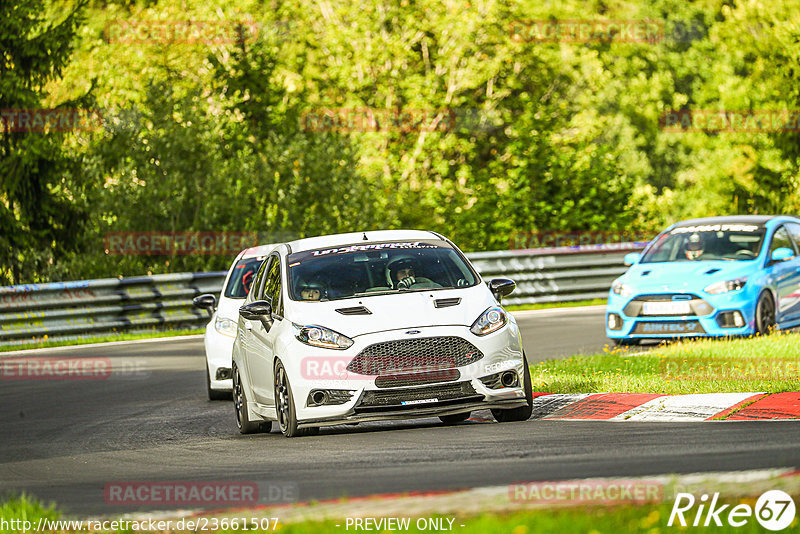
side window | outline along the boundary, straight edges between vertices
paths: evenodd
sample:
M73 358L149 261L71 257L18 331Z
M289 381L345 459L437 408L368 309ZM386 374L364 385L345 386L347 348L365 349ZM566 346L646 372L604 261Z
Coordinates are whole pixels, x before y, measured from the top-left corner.
M796 223L788 223L785 227L787 228L793 239L795 244L795 249L797 252L800 247L800 224Z
M251 286L251 290L253 295L253 300L258 300L262 298L263 292L263 284L265 276L265 273L271 261L271 258L266 258L261 264Z
M770 256L776 249L781 248L788 248L793 251L795 251L793 244L785 227L781 226L774 234L770 245L769 254Z
M272 256L269 268L266 277L263 290L263 299L270 303L277 314L282 316L282 303L280 302L281 288L281 279L280 262L278 256Z

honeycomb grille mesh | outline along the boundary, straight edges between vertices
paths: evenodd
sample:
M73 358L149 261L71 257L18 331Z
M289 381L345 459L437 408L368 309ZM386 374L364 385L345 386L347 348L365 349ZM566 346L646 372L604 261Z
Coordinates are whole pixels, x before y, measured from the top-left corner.
M375 380L376 386L380 388L386 388L430 384L440 382L454 381L460 379L460 372L456 369L447 369L445 370L439 370L413 373L409 373L379 376Z
M381 375L399 372L437 370L465 366L478 361L484 357L483 353L466 339L454 336L438 336L434 337L383 342L370 345L360 352L347 366L347 370L353 373L369 375Z

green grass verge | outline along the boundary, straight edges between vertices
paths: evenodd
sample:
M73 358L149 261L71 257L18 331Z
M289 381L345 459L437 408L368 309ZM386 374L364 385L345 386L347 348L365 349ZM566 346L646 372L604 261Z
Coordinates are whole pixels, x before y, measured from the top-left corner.
M452 532L467 534L548 534L554 533L591 534L626 532L655 534L667 531L684 531L688 529L676 526L668 527L667 524L672 507L672 502L637 505L597 506L584 506L533 510L505 513L486 513L470 517L452 517ZM11 498L0 504L0 520L22 519L30 521L35 525L40 517L57 520L60 515L54 508L44 506L23 496L19 498ZM353 525L347 530L345 519L318 522L312 521L285 524L279 521L277 531L287 534L340 534L354 531ZM723 527L711 527L714 532L756 533L764 531L752 516L744 526L736 528L725 525L722 514ZM430 529L417 529L416 517L397 514L402 517L412 517L409 524L410 528L402 532L430 532ZM724 499L720 504L729 503L733 505L742 502L754 507L755 499L733 500ZM274 530L221 530L217 532L274 532ZM791 531L799 525L797 517L786 531ZM17 533L21 531L0 527L0 532ZM450 526L446 516L443 526Z
M51 341L46 338L39 342L33 342L20 345L8 346L0 346L0 352L7 352L31 349L91 344L142 339L200 334L204 332L203 328L196 329L187 329L133 333L125 333L111 334L93 337L69 340L59 340Z
M637 349L606 348L603 353L542 362L531 367L533 391L553 393L579 393L612 392L678 394L737 392L767 392L800 391L800 333L777 334L730 340L702 340L679 342L659 347L641 354L632 354Z
M573 307L603 305L607 304L607 299L593 299L587 300L561 302L553 302L533 304L503 306L507 311L516 311L546 309L554 308Z
M9 494L4 496L0 496L0 519L7 521L14 519L25 520L36 523L41 518L54 520L60 518L61 514L53 505L46 506L37 500L29 497L24 494L20 495L13 495ZM8 525L3 525L0 521L0 533L6 533L19 532L19 530L10 528Z

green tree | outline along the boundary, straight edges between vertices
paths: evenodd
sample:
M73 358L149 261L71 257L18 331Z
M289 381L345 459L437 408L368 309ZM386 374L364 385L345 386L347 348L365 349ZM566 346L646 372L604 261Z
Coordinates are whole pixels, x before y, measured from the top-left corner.
M79 158L67 148L66 143L70 133L54 131L21 131L6 114L0 144L0 267L0 282L19 283L48 279L50 266L76 246L87 208L83 202L83 184L80 178ZM33 0L14 1L2 0L0 4L0 51L3 57L0 63L0 110L40 110L47 107L48 84L59 79L69 63L75 35L82 22L83 1L79 2L66 16L55 22L46 17L45 2ZM61 102L55 107L64 108L86 108L92 104L88 92L83 97Z

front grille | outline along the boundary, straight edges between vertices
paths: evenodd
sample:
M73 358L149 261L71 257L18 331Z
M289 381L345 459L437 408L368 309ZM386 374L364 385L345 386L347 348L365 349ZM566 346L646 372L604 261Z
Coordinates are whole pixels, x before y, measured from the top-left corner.
M354 411L358 412L403 409L411 409L433 405L450 404L482 400L483 396L478 394L469 381L456 383L412 388L377 390L365 391ZM415 401L429 401L427 402L414 404Z
M361 351L347 366L347 370L353 373L369 375L383 375L406 371L421 371L445 369L464 366L477 362L484 357L483 353L467 340L454 336L440 336L424 338L390 341L373 344Z
M623 313L629 317L652 317L659 316L663 317L690 316L705 316L713 313L714 309L710 304L698 296L690 293L674 294L656 294L640 295L631 300L623 309Z
M376 386L382 388L412 386L442 382L455 381L461 377L459 370L455 369L447 369L445 370L439 370L423 372L398 374L379 376L375 379Z

